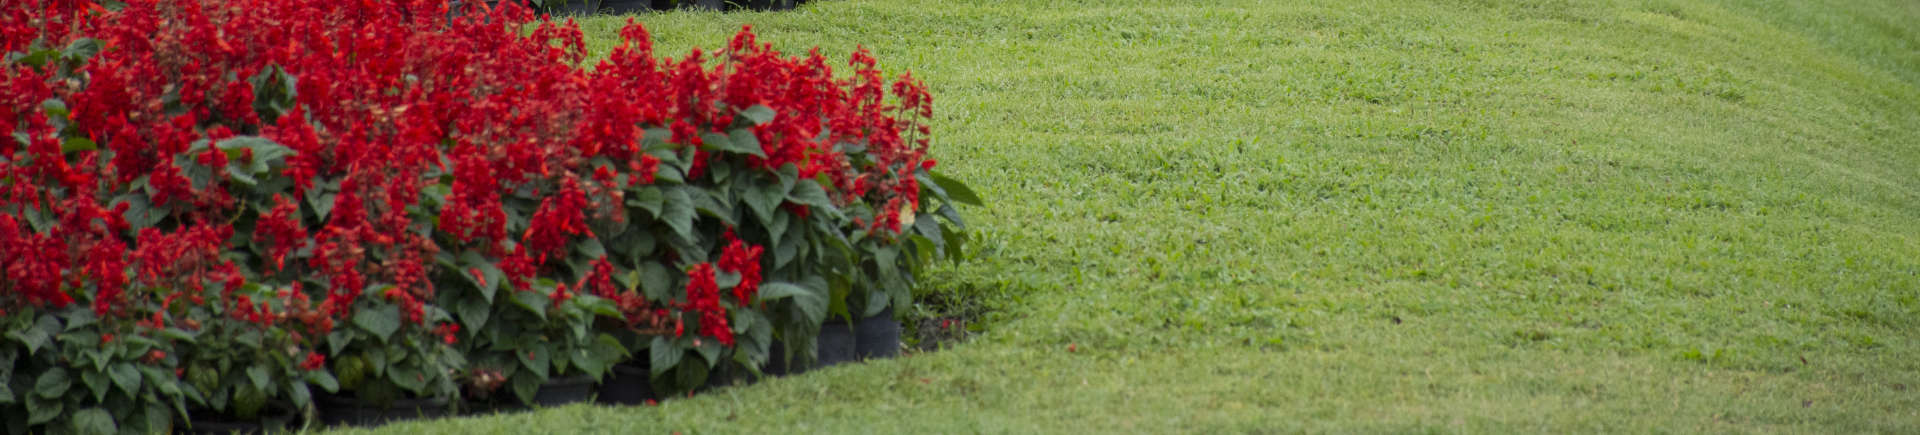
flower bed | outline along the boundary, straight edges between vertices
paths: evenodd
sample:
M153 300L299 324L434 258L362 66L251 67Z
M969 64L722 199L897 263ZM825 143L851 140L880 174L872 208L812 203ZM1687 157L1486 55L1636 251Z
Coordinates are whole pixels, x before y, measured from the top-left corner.
M824 56L784 57L744 28L723 51L657 58L645 29L631 22L608 58L589 68L580 32L571 24L538 20L524 7L473 2L449 12L445 0L342 2L330 0L134 0L114 10L75 0L26 0L0 4L0 41L8 55L0 76L0 366L0 409L9 433L50 428L168 430L195 416L252 420L282 404L305 409L323 394L378 406L413 397L531 402L549 378L602 377L621 360L645 358L656 388L670 393L695 388L724 364L755 374L773 358L811 359L812 338L829 318L857 318L911 302L909 290L925 263L958 254L965 237L955 202L979 203L964 185L936 174L927 153L932 99L911 75L885 81L865 50L852 53L849 76L837 78ZM769 354L776 339L795 352Z

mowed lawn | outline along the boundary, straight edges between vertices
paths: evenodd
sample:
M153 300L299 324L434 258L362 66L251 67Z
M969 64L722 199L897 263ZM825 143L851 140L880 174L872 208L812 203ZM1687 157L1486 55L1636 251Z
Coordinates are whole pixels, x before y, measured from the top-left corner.
M935 155L944 171L971 183L991 204L964 210L978 231L973 261L936 270L926 288L990 308L973 339L948 350L820 371L633 409L577 405L529 413L411 423L379 428L385 433L1026 432L1920 432L1920 2L1905 0L1123 1L819 0L789 13L670 13L639 16L666 55L723 45L743 23L791 54L816 46L837 62L863 43L889 72L914 71L936 94ZM583 22L594 52L605 54L626 17L597 17Z

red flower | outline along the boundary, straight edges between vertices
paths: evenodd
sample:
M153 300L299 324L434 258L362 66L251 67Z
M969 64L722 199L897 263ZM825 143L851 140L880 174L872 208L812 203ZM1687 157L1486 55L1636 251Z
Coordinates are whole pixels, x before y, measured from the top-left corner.
M699 313L700 323L700 334L716 338L724 345L731 346L734 342L732 332L726 322L725 309L721 304L713 266L709 263L695 264L689 272L690 280L687 287L687 301L682 308ZM677 324L676 335L680 332Z
M301 363L299 367L304 370L311 371L321 369L325 363L325 356L316 352L310 352Z
M532 217L528 229L523 237L525 245L541 259L536 263L544 263L544 259L549 255L565 255L561 251L571 236L591 234L586 224L584 212L590 205L579 185L573 178L566 178L563 182L560 191L546 199Z
M723 251L719 264L719 270L740 274L742 278L739 284L734 287L734 295L741 304L750 303L753 297L757 292L758 284L761 280L759 259L765 248L758 246L750 246L739 240L733 238L730 232L724 236L732 241Z
M456 334L460 331L460 325L453 323L442 323L434 329L434 333L441 336L444 343L449 345L457 343L457 338Z
M308 234L298 218L298 206L282 195L274 195L275 205L268 213L257 220L254 239L270 246L270 254L275 269L284 269L286 255L307 245L308 241Z

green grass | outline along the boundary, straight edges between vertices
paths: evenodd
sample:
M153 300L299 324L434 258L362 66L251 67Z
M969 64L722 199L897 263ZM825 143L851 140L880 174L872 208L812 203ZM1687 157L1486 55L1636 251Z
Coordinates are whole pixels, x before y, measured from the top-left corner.
M864 43L889 71L913 70L936 94L936 158L990 199L990 207L965 210L979 230L976 260L935 272L929 290L965 296L993 309L976 338L951 350L794 376L644 408L565 407L533 413L383 427L389 433L600 432L1293 432L1918 432L1920 419L1920 30L1920 3L1904 0L1131 1L820 0L792 13L641 15L665 54L721 45L744 22L789 53L817 46L837 58ZM624 17L586 20L590 46L604 54Z

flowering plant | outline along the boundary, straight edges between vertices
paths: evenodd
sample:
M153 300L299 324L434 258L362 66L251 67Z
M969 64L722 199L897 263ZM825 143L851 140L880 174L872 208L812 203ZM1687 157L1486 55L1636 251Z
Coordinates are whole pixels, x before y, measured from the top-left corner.
M455 333L465 331L462 346L469 361L462 378L474 398L496 399L493 393L506 387L524 404L533 404L538 389L550 378L576 372L598 380L616 363L624 359L628 352L612 334L593 327L598 318L620 318L620 310L610 301L591 294L577 294L575 289L582 288L542 278L515 289L512 283L488 283L486 271L475 275L473 286L442 293L442 299L456 308L461 323L449 326L447 339L451 344Z
M158 328L111 313L102 317L89 307L77 305L60 308L13 305L4 319L5 337L0 339L0 416L6 433L31 433L53 431L69 431L85 433L110 433L120 429L149 432L167 432L176 413L183 415L192 392L178 380L178 357L174 350L178 342L191 339L180 329Z
M868 313L903 302L921 263L960 251L959 215L949 202L978 202L962 185L934 174L926 154L930 97L910 75L887 83L865 50L854 53L852 78L837 78L820 53L788 58L744 30L722 51L659 59L644 28L630 23L607 59L587 69L584 39L575 25L539 20L523 5L470 3L452 20L445 0L398 0L375 3L320 0L133 0L111 9L78 0L25 0L0 4L0 197L0 321L28 370L0 374L0 387L13 388L86 350L57 337L105 327L131 347L98 365L112 371L129 357L175 379L140 383L137 402L249 415L262 400L307 401L313 385L379 402L405 396L457 398L461 380L483 392L508 384L523 401L544 378L576 369L594 376L625 355L644 351L658 381L675 389L697 385L723 363L757 372L777 339L809 358L814 334L831 313ZM44 406L0 395L1 412L29 415L24 431L55 421ZM111 423L160 418L142 408L110 406ZM71 398L59 406L93 406L94 402Z
M181 374L185 379L192 412L203 410L227 419L254 421L269 416L261 412L278 401L292 410L304 410L312 401L311 384L329 392L337 392L338 382L326 368L326 357L314 345L313 334L325 325L325 320L302 292L285 289L271 289L249 282L225 294L199 294L188 291L178 292L170 317L177 318L181 328L193 332L191 339L178 344Z

